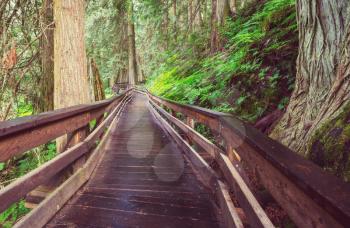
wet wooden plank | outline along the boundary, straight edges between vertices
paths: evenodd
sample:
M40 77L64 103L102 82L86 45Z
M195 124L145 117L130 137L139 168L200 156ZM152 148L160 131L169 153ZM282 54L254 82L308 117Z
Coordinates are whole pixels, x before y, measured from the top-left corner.
M42 203L23 218L14 226L16 228L41 227L45 225L57 212L79 189L90 177L93 171L98 163L102 157L104 150L105 145L108 143L108 138L109 137L104 137L82 168L81 168L70 177L58 188L45 199ZM120 114L124 105L128 98L127 98L122 102L115 108L113 112L108 118L113 120L112 124L109 127L106 134L108 136L111 131L115 130L118 119L118 114Z
M120 125L111 133L104 157L85 187L78 192L47 226L52 227L66 225L81 227L89 226L104 227L108 226L119 227L139 226L148 227L218 227L218 223L211 201L211 195L204 186L200 183L177 147L170 140L154 120L147 106L147 97L137 93L134 100L126 108L120 120Z
M219 130L221 135L225 140L227 145L235 148L238 154L250 167L255 170L261 179L263 184L280 205L286 210L291 218L300 226L309 226L322 225L334 226L338 225L347 226L350 221L350 184L344 182L338 178L327 173L319 167L308 160L300 156L281 144L258 131L248 124L243 122L232 116L221 113L217 113L198 107L181 104L155 96L148 94L151 99L158 104L162 104L174 110L192 118L199 122L207 125L214 131ZM335 186L330 189L329 186Z
M192 228L194 227L209 228L217 227L216 223L203 219L195 219L187 217L173 216L169 216L140 212L133 212L115 209L108 209L104 207L85 207L73 205L67 205L56 217L47 227L55 227L56 224L62 224L73 227L84 227L87 225L101 227L132 227L155 228L162 228L166 227L171 228Z

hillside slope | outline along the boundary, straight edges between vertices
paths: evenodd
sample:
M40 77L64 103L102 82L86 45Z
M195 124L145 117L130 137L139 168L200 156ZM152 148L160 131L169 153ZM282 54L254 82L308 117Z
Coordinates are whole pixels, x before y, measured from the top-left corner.
M234 17L229 19L220 31L222 39L225 44L223 49L215 55L206 54L204 46L202 54L193 53L198 49L199 42L194 42L184 51L174 51L169 53L167 60L152 77L148 80L147 85L150 91L158 95L184 103L197 105L219 111L231 113L250 123L256 123L261 130L268 132L273 122L277 120L288 103L290 95L294 88L295 66L298 48L298 35L296 21L295 0L270 0L257 4L248 6L243 9Z

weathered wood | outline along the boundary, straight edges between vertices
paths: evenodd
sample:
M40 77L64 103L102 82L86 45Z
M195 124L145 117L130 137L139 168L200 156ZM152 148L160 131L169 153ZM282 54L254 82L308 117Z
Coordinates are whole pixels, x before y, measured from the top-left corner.
M14 227L24 227L22 228L31 227L43 227L63 206L82 185L88 180L92 173L94 169L100 160L103 155L108 138L109 137L104 137L101 142L91 155L86 164L74 174L57 189L44 200L38 207L33 210L17 223ZM116 125L118 121L118 117L121 112L126 101L125 100L117 106L114 111L109 118L113 119L113 123L109 127L106 134L107 136L111 134L111 130ZM106 124L108 120L107 118Z
M229 193L229 189L227 187L223 182L219 181L218 180L217 191L217 197L220 201L220 205L221 205L225 208L222 208L222 216L224 220L224 224L226 224L228 228L234 228L232 227L242 228L244 227L240 218L233 203Z
M7 186L0 191L0 212L2 212L15 202L16 202L26 195L27 193L35 188L41 184L43 184L47 181L53 176L65 168L69 164L73 161L78 158L83 154L88 151L86 143L80 143L63 153L52 160L46 163L40 167L20 178L11 184Z
M231 147L234 148L241 158L247 163L250 168L255 169L262 183L280 205L284 208L295 223L300 226L308 227L312 227L316 224L321 227L324 226L329 227L346 226L350 221L350 185L333 176L314 164L291 151L287 148L267 137L245 123L243 128L236 128L235 126L238 120L233 118L222 117L222 135Z
M218 222L213 213L210 202L211 196L197 179L189 165L183 158L181 152L160 127L149 111L146 96L135 93L135 99L124 110L117 127L113 127L113 131L108 138L109 142L106 147L106 151L103 158L94 171L89 181L64 207L50 222L46 227L65 226L83 227L87 226L114 227L206 227L211 228L218 227Z
M255 227L273 227L272 223L262 208L249 189L247 185L244 181L239 172L233 165L227 156L215 145L187 125L172 116L164 110L162 109L152 101L149 102L171 122L181 129L189 137L209 153L215 160L218 164L221 170L224 175L229 186L235 193L237 199L244 210L248 219L250 224ZM188 145L189 149L186 150L194 150ZM175 133L171 133L175 137L177 137ZM165 120L162 124L166 125ZM201 165L202 168L205 165ZM207 173L205 176L209 176ZM188 143L182 142L184 144ZM192 153L197 153L192 151Z
M120 101L123 95L122 95L106 101L98 102L92 105L82 105L71 108L64 109L46 113L31 117L27 117L1 123L0 124L0 162L5 161L13 157L56 138L63 135L74 131L87 125L91 121L102 116L108 108Z
M267 137L249 125L229 115L215 112L201 108L180 104L148 94L150 98L158 104L162 104L174 110L192 118L201 123L205 124L218 133L224 138L227 145L236 151L240 158L247 163L249 167L253 169L260 167L256 171L265 187L282 207L286 210L296 224L303 226L322 226L326 225L331 226L341 225L346 226L350 221L350 185L327 173L311 162L301 157L279 143ZM237 155L230 155L232 159Z
M147 95L155 102L159 105L164 105L173 110L177 112L182 113L187 116L189 116L196 120L196 121L204 124L209 126L216 131L220 130L219 125L220 127L218 120L217 122L217 118L221 115L225 115L224 114L217 112L200 108L196 109L192 108L192 106L185 105L176 103L172 101L164 99L164 100L158 97L151 94Z
M225 227L243 227L242 223L236 211L232 201L230 198L228 200L229 195L226 185L220 181L217 177L215 173L211 168L197 152L185 141L181 137L170 125L170 124L164 120L152 105L151 107L152 113L161 123L164 128L172 137L182 149L191 162L191 165L193 165L203 183L210 189L216 194L219 196L219 203L222 214L224 221ZM219 212L216 213L219 214Z
M89 151L92 146L101 135L104 129L108 126L115 116L119 106L118 105L114 112L87 138L82 142L77 144L63 153L60 154L55 158L36 169L20 178L0 191L0 212L4 211L8 207L13 203L19 200L36 187L43 184L70 164Z

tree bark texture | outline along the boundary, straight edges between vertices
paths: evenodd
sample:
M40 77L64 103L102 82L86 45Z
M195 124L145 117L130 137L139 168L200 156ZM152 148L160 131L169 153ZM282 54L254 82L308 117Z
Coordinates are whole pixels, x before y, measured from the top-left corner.
M41 13L41 17L43 34L40 41L41 51L41 55L42 75L40 80L39 91L40 91L38 104L37 105L37 112L46 112L54 109L54 56L54 43L53 6L53 0L44 0Z
M210 47L211 53L215 53L219 48L219 37L218 30L217 11L217 1L219 0L212 0L211 3L212 12L211 13L211 32Z
M99 70L97 65L93 58L92 60L91 58L91 64L93 80L94 91L94 95L95 101L100 101L105 99L105 95L104 91L103 84Z
M85 50L84 29L84 18L85 0L54 0L54 18L55 22L54 43L54 58L55 62L54 67L54 108L58 109L90 102L89 85L87 73L87 62ZM65 137L59 139L57 143L57 149L60 153L66 145Z
M217 18L217 22L219 25L220 26L224 24L225 20L229 13L230 9L229 3L228 0L217 0L216 14Z
M297 14L299 30L299 55L297 61L297 72L295 89L293 93L288 107L285 114L272 133L271 136L297 152L306 155L308 154L307 143L315 132L323 123L336 114L336 110L340 110L349 91L348 78L346 75L348 64L348 49L349 45L348 41L344 42L346 36L345 35L347 9L349 4L347 0L298 0L297 5Z
M129 73L128 71L129 77L129 84L133 86L134 85L136 85L137 81L137 67L136 54L135 35L135 28L133 18L133 4L132 0L130 0L129 4L128 17L128 38L129 58Z

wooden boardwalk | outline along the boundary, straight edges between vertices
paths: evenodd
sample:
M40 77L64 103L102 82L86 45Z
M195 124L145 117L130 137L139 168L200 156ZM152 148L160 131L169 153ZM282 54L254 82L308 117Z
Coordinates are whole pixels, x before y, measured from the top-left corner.
M231 115L193 106L182 104L131 88L119 95L106 100L87 105L80 105L33 116L25 117L0 123L0 162L6 162L13 157L17 159L29 150L49 142L68 133L69 148L54 158L18 179L0 190L0 214L29 194L44 199L36 207L15 224L15 228L42 227L174 227L178 228L193 227L275 227L270 218L275 214L261 196L272 197L280 206L282 212L298 227L350 227L350 184L326 172L316 165L263 134L248 124ZM49 193L40 191L49 181L57 182L57 178L63 176L63 182ZM213 134L208 138L196 131L197 126L206 126L207 135ZM255 177L253 182L259 181L259 190L252 187L251 177ZM95 129L91 129L90 121L96 121ZM247 175L246 171L255 175Z
M126 107L108 142L106 151L102 160L98 165L90 179L56 215L47 225L47 227L149 227L153 228L160 227L203 227L218 227L219 225L213 209L211 196L206 188L199 182L192 169L184 158L182 153L158 124L150 112L147 96L134 92L134 98Z

